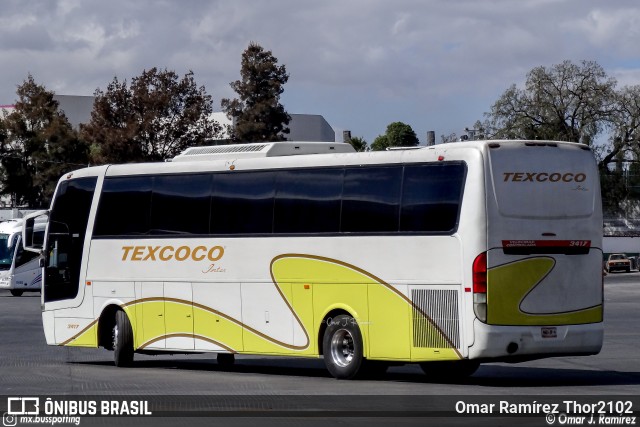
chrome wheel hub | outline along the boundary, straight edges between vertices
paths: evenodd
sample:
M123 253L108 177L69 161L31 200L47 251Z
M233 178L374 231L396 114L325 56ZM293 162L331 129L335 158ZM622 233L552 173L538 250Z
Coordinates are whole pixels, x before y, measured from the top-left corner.
M347 329L341 329L335 332L331 340L331 356L336 365L342 367L346 367L352 362L355 352L354 340L352 335Z

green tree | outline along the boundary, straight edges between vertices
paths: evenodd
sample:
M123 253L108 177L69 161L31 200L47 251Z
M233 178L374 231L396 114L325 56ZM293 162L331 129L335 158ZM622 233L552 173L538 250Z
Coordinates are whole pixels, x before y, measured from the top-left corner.
M600 65L593 61L581 61L579 65L568 61L549 67L537 67L528 72L524 90L513 85L504 92L485 115L489 120L487 127L493 137L511 139L536 139L578 142L590 145L596 136L602 132L611 117L615 100L615 92L616 80L608 76Z
M393 122L387 126L386 133L383 135L379 135L374 141L371 146L371 150L376 151L384 150L389 147L409 147L418 145L419 141L416 134L411 127L411 126L401 122Z
M2 169L2 185L1 194L10 195L15 206L43 207L48 206L59 177L65 173L86 165L88 160L88 146L80 140L64 114L58 110L58 104L53 98L54 94L35 82L34 77L29 74L27 78L17 89L18 99L12 112L2 118L0 128L0 153Z
M370 151L370 149L365 139L361 137L352 137L347 142L353 146L356 152L361 152Z
M221 129L219 124L211 119L212 109L212 99L203 86L197 87L192 70L180 79L174 71L153 69L143 71L140 76L133 78L129 87L126 81L120 82L116 77L107 87L106 91L96 90L93 110L89 124L81 126L81 134L91 145L92 160L97 163L116 163L161 161L173 157L189 147L204 145L211 139L219 136Z
M241 68L241 80L229 83L239 98L233 100L226 98L221 101L222 109L233 122L234 126L230 129L231 139L236 142L282 141L286 139L285 135L289 133L288 125L291 118L280 102L280 96L284 91L283 86L288 80L289 76L284 65L277 66L278 60L273 56L271 51L266 51L258 44L251 42L242 55Z

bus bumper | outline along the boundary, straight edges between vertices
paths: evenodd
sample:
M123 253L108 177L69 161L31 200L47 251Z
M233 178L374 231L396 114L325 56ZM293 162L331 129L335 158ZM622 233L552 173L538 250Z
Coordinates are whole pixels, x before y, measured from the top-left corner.
M11 289L11 276L7 275L0 275L0 289Z
M490 359L494 358L506 360L531 359L567 355L596 354L602 349L604 328L603 322L597 323L578 325L548 326L495 326L484 324L475 318L474 325L474 332L475 340L473 345L469 347L469 359Z

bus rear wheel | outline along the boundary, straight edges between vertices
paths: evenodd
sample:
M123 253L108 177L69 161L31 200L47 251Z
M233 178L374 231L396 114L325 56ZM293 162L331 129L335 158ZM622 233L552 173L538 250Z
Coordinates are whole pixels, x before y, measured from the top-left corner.
M22 295L23 293L23 291L21 290L12 289L11 291L10 289L10 293L14 296L18 297Z
M358 374L363 362L363 346L361 333L355 319L348 315L340 315L330 319L323 337L323 352L325 364L331 375L338 379L352 379Z
M114 358L115 366L122 367L132 366L134 353L133 348L133 334L130 322L125 312L119 309L116 313L116 319L112 332L112 344L114 351Z
M474 374L480 366L479 362L472 360L461 360L459 361L446 361L424 362L419 364L423 371L430 379L443 380L457 380L466 378Z

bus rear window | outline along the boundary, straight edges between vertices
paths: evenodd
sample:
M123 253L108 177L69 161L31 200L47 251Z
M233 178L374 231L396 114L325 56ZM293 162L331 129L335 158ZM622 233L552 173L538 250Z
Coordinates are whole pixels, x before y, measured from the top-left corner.
M595 200L599 183L594 159L590 151L582 150L576 147L556 146L536 146L523 149L517 146L503 146L490 151L491 173L496 202L500 213L507 217L530 218L567 218L588 217L594 212Z

